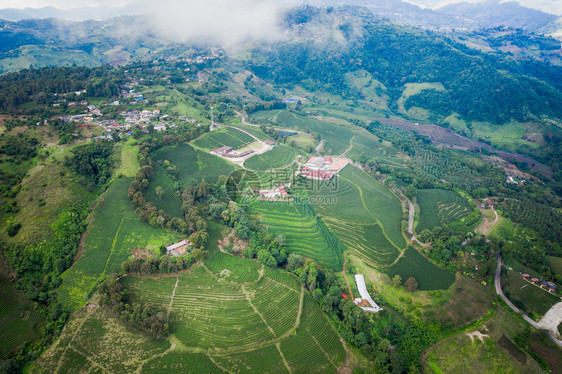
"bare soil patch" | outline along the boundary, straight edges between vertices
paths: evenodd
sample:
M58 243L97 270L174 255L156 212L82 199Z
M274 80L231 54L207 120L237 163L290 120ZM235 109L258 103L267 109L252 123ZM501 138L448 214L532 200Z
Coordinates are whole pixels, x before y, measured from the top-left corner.
M134 248L131 250L131 254L132 254L134 258L139 259L146 259L150 258L153 254L152 252L146 249L138 248Z
M562 366L562 351L559 347L554 344L551 339L539 333L534 333L530 335L528 341L529 347L535 352L539 354L548 362L551 372L556 373L554 372L560 373Z
M505 336L507 335L502 335L502 336L498 341L498 345L504 349L513 357L520 363L523 365L527 362L527 358L526 354L513 343L510 339Z
M222 239L217 242L217 246L221 252L229 254L242 255L244 250L249 246L249 240L243 240L239 238L235 235L233 228L230 233ZM232 251L229 251L227 248L231 246L232 244Z
M473 344L476 338L483 342L484 340L484 338L489 338L489 335L481 333L480 331L474 331L472 332L466 332L466 334L471 340Z

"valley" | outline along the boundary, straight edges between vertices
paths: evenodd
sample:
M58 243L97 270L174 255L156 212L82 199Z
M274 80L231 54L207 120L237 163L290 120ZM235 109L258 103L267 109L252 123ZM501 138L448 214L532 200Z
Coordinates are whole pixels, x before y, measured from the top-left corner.
M554 39L518 29L508 35L519 43L527 37L544 42L543 52L507 53L498 45L487 51L471 46L500 38L501 28L467 30L465 34L409 27L409 22L390 22L372 14L367 6L302 6L281 11L284 38L251 40L236 46L168 39L157 32L120 34L112 31L127 21L138 26L143 16L61 24L58 30L48 28L55 20L3 21L1 38L14 42L0 51L0 278L3 294L0 310L0 372L63 373L185 373L330 373L557 372L562 358L559 318L562 283L562 170L560 162L562 135L562 71L549 51Z

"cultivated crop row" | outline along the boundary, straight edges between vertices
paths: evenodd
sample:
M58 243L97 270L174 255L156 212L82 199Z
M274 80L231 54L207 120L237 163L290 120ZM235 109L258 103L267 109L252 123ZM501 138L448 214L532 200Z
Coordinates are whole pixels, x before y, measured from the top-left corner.
M289 253L296 253L316 260L320 264L336 270L340 270L343 262L343 248L337 239L325 226L321 221L309 212L305 215L304 207L299 207L300 211L296 209L291 213L284 205L292 206L288 204L256 204L251 208L260 213L261 219L261 223L267 227L269 232L275 235L283 235L285 238L285 247ZM276 210L278 207L282 207L280 211Z

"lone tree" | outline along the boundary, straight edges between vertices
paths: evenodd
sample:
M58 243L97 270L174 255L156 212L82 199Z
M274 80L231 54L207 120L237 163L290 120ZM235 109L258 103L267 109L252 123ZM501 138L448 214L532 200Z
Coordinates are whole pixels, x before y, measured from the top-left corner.
M411 292L415 291L417 289L418 285L418 283L414 277L410 277L405 281L404 286Z
M155 189L155 192L159 199L161 199L165 192L163 188L161 186L157 186Z
M402 277L398 274L397 274L392 278L392 282L394 286L398 286L402 284Z

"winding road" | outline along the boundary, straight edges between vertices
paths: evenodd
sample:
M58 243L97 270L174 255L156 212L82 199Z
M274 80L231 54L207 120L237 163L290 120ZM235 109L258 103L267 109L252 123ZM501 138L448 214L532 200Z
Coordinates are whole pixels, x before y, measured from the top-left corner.
M416 242L420 245L422 246L426 246L426 244L418 240L413 231L413 225L414 219L415 209L413 204L409 199L405 198L408 204L409 213L408 222L408 233L412 235L412 239L411 240Z
M500 295L504 302L514 311L522 316L525 321L526 321L534 327L539 330L542 328L534 321L526 315L509 300L504 294L501 288L500 276L502 263L501 260L501 255L497 253L497 261L498 265L495 274L495 289L497 294ZM549 330L549 336L553 342L562 348L562 342L555 338L553 334Z

